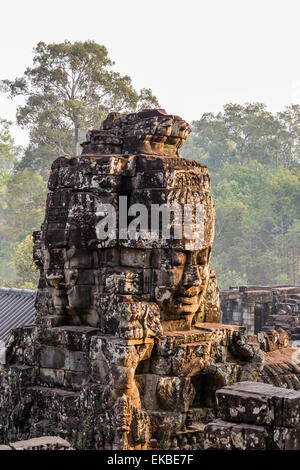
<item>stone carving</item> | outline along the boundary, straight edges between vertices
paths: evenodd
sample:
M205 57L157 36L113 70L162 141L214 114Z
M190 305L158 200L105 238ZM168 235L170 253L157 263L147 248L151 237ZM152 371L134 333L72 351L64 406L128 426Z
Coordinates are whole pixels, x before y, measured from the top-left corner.
M215 209L209 191L209 176L207 168L198 162L181 158L178 153L190 129L180 117L168 115L164 110L146 110L128 115L110 114L99 129L89 132L80 158L59 158L52 164L45 218L41 231L34 234L34 260L41 274L36 304L38 316L36 325L17 329L12 332L7 345L7 364L1 373L0 414L0 443L52 434L67 439L75 449L147 449L156 438L159 448L192 449L201 447L204 425L213 419L216 413L215 390L242 380L257 380L264 364L264 356L258 343L246 341L245 327L219 324L219 299L215 272L210 267L214 230ZM153 205L182 208L182 219L172 210L168 222L161 213L155 226ZM148 226L137 223L138 214L134 210L146 211ZM116 220L109 219L107 207L115 209ZM187 204L191 209L190 217L186 217L184 211Z

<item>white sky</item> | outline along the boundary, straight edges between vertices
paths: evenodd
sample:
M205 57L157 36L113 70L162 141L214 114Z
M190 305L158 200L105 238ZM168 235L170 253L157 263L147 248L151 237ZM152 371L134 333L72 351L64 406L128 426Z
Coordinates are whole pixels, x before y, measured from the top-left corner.
M0 78L12 79L21 75L32 59L32 50L38 41L52 42L93 40L106 46L110 57L116 62L115 71L130 75L136 88L150 87L157 96L162 107L170 113L181 115L187 121L200 118L203 112L220 111L224 103L233 102L243 103L257 101L265 102L271 111L276 111L291 103L300 103L300 80L299 39L300 0L88 0L6 0L1 3L1 24L0 33L1 61ZM0 117L14 121L17 102L0 95ZM27 141L27 132L14 127L13 134L18 144L24 145Z

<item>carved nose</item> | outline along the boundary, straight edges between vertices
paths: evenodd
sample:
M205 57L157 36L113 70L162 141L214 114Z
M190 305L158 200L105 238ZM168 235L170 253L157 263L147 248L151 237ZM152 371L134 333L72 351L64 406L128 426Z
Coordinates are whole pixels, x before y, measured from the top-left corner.
M190 265L185 268L182 279L182 283L184 287L198 286L201 284L201 280L198 267Z

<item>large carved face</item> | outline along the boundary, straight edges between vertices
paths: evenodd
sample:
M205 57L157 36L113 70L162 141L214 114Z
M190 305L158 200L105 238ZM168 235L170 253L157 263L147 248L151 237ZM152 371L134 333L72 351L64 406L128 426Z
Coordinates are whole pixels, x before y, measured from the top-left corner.
M154 289L154 296L156 301L167 318L174 319L187 315L194 314L199 310L202 301L205 294L209 277L209 258L210 250L207 248L193 251L173 249L156 250L152 257Z
M44 269L47 285L51 292L54 307L57 313L64 315L69 314L70 324L84 324L92 326L98 326L98 317L95 308L95 296L98 290L98 282L99 262L97 250L73 247L69 249L57 249L47 250L44 263Z
M181 318L198 312L205 294L209 277L209 266L210 248L204 248L200 250L188 250L168 248L151 249L131 248L98 249L78 248L73 247L67 250L57 250L53 253L49 253L46 276L48 284L51 288L54 305L59 313L64 311L74 317L79 316L84 323L96 326L100 319L101 312L96 312L96 298L102 295L132 295L134 300L150 301L158 303L164 320ZM62 269L56 269L60 261Z

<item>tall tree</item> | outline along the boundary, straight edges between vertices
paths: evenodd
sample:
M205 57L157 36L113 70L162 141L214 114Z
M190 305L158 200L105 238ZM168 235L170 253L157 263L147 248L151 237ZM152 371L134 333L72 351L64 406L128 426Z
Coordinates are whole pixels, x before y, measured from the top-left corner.
M242 105L229 103L224 106L223 111L217 114L209 113L204 113L200 120L193 121L192 126L193 131L181 153L185 156L196 157L191 153L198 147L197 154L204 156L204 161L212 171L219 171L225 163L248 164L252 160L258 161L268 168L277 168L282 167L291 168L300 164L300 106L296 105L288 107L282 112L275 115L268 111L263 103L249 103Z
M12 81L8 80L2 80L2 89L12 98L18 95L26 95L26 104L18 108L17 115L18 124L29 129L31 141L37 145L47 145L57 150L61 154L71 154L70 143L74 135L74 152L76 156L79 152L79 136L80 130L86 130L94 126L98 126L100 122L109 111L132 111L141 107L155 107L159 104L150 89L143 89L138 93L132 86L131 78L127 75L123 76L111 69L114 63L108 56L107 48L92 41L78 42L71 43L67 41L57 44L46 44L40 41L34 49L33 67L26 68L23 76Z
M4 119L0 119L0 195L2 193L3 185L6 180L8 175L12 172L15 164L17 160L21 155L21 147L16 146L14 140L11 135L10 128L12 123Z

